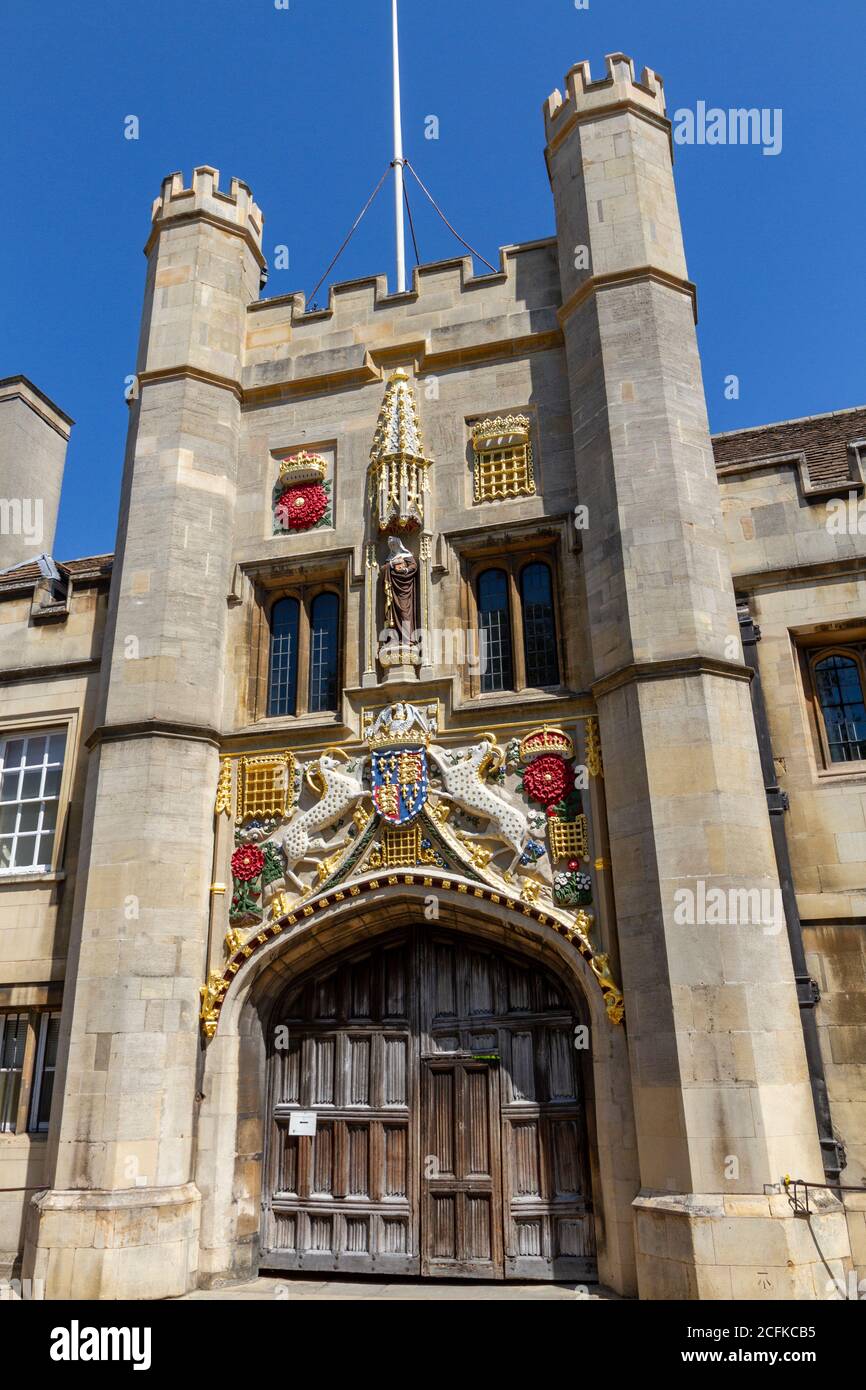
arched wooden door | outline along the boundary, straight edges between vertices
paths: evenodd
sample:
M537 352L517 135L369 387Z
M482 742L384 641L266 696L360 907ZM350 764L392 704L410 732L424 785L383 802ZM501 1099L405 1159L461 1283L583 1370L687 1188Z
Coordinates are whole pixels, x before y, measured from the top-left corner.
M261 1268L478 1278L594 1279L597 1273L590 1196L586 1115L573 1036L577 1020L553 974L524 959L426 924L350 951L288 991L275 1012L271 1026ZM315 1134L293 1133L313 1118Z

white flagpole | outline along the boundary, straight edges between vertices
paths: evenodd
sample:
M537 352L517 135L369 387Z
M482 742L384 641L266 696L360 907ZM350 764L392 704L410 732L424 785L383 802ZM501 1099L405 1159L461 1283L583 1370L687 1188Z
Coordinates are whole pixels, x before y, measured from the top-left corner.
M398 0L392 0L393 78L394 140L395 196L397 275L397 292L404 292L406 288L405 230L404 217L404 177L402 127L398 13Z

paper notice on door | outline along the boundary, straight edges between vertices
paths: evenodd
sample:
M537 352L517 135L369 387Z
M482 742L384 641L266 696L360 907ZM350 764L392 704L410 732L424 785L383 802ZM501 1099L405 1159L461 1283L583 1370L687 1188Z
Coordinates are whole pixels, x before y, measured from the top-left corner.
M290 1114L289 1121L289 1135L315 1135L317 1131L317 1111L295 1111Z

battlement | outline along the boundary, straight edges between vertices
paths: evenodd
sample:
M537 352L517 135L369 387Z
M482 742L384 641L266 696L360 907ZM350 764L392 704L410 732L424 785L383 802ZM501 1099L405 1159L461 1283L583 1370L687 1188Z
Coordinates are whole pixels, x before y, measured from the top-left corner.
M520 343L556 345L562 338L557 312L562 301L555 241L549 239L500 249L499 270L475 275L471 258L461 257L415 267L411 288L401 293L390 291L386 276L380 275L332 284L318 309L308 304L300 292L249 303L244 363L244 389L250 391L290 380L309 381L314 378L367 380L370 369L369 355L392 366L422 363L429 372L498 348L510 355Z
M664 118L666 113L662 78L651 69L644 67L640 80L636 78L632 59L620 53L606 55L607 76L593 80L588 60L574 65L565 77L565 98L557 88L543 105L548 141L553 140L565 126L569 118L603 111L614 105L627 102L644 108L656 116Z
M465 295L496 292L501 301L525 302L525 306L534 308L558 303L558 285L554 238L499 247L499 269L476 273L471 256L461 256L413 266L411 286L401 293L389 287L387 274L378 274L333 283L328 287L327 304L315 307L307 304L305 294L299 291L260 300L248 306L257 316L277 308L290 307L293 327L342 317L345 305L351 323L362 306L364 314L372 314L380 310L422 304L427 296L439 302L432 307L442 309L442 300L455 307ZM518 288L518 257L522 272Z
M198 214L208 215L223 222L229 222L248 233L257 247L261 249L263 223L263 214L254 200L247 184L236 178L231 178L230 193L219 190L219 171L209 166L199 166L193 172L191 186L185 187L182 172L175 172L163 180L161 194L153 201L152 220L154 224L171 219Z

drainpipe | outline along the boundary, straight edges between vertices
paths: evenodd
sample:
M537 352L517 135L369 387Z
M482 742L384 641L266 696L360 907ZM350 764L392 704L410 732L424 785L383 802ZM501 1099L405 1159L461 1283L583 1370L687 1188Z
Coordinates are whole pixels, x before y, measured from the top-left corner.
M838 1184L841 1172L846 1163L844 1147L834 1136L826 1081L820 1047L815 1009L820 999L819 985L808 973L784 819L789 806L788 794L778 786L757 653L757 645L761 638L760 628L753 622L748 601L738 600L737 609L745 662L752 672L751 698L776 859L795 979L814 1107L824 1170L828 1184Z

